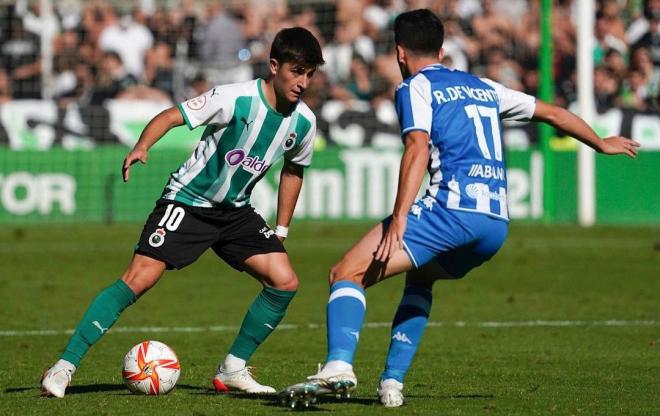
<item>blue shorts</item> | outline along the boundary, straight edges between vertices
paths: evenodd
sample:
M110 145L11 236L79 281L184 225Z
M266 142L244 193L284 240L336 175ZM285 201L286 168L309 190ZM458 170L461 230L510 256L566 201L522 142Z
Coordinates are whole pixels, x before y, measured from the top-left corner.
M474 268L489 260L499 249L505 241L508 231L508 222L481 214L447 209L434 201L429 207L420 200L413 205L413 210L408 214L407 227L404 237L404 248L415 268L419 268L432 260L436 260L444 270L453 277L458 278L462 277ZM384 226L390 225L391 216L382 221Z

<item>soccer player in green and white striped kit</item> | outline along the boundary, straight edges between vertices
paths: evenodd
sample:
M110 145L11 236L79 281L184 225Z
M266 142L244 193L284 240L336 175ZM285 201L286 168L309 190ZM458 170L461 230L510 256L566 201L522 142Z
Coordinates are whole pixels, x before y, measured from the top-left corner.
M124 159L123 178L128 182L131 165L139 161L146 164L148 151L168 130L185 123L191 129L201 125L206 126L199 143L192 155L171 177L144 227L132 260L120 279L99 293L89 306L58 361L43 375L42 390L48 396L63 397L73 374L86 353L116 321L123 310L158 282L166 269L180 269L192 263L209 248L234 268L247 272L261 282L263 289L249 308L238 334L225 359L220 364L213 382L216 391L238 390L253 393L276 392L272 387L259 384L251 375L246 362L282 319L297 289L298 281L283 245L302 184L303 168L310 165L316 128L314 114L300 99L318 66L324 63L319 43L310 32L302 28L289 28L279 32L273 42L270 54L270 78L219 86L204 94L162 112L149 122L137 143ZM250 205L250 194L254 186L281 156L285 159L280 178L276 229L272 230Z

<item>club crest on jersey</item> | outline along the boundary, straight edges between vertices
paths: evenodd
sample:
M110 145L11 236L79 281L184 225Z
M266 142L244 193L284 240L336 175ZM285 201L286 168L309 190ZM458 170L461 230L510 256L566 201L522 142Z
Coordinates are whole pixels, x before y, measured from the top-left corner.
M231 167L239 165L245 170L252 173L257 174L264 172L269 166L265 161L261 159L257 156L248 156L243 149L235 149L225 154L225 160Z
M163 245L164 244L166 232L163 228L158 228L155 232L151 234L148 240L149 244L153 247L159 247Z
M501 201L506 201L506 193L502 194L495 192L490 191L487 184L477 183L472 183L465 186L466 194L471 198L477 200L482 198Z
M291 132L284 142L283 143L282 147L283 145L284 150L290 150L295 145L295 141L297 137L297 133L295 132Z

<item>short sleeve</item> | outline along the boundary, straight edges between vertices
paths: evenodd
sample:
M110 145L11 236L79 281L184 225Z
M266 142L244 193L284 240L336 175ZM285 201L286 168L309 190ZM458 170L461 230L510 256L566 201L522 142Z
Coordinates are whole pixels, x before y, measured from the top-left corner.
M301 166L306 167L311 166L314 145L314 141L316 137L316 123L314 119L309 130L299 145L286 152L285 155L286 160Z
M201 95L178 104L178 107L189 129L193 129L201 125L216 124L224 124L228 123L233 113L233 108L235 100L233 94L229 94L223 86L215 86L212 90L208 91Z
M533 116L536 105L536 97L511 89L489 79L483 78L481 80L485 82L493 88L494 88L498 97L499 103L500 118L503 120L520 121L529 121Z
M400 124L402 136L411 131L418 130L424 131L430 134L432 122L431 91L431 87L430 82L422 73L400 84L397 89L395 96L396 108Z

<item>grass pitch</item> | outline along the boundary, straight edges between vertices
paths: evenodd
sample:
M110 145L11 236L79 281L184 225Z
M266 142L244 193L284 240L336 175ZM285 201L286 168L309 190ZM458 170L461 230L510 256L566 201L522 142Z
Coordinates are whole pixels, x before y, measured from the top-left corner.
M383 409L376 403L375 390L389 340L388 326L400 298L403 279L396 277L368 291L367 325L362 333L355 363L359 384L354 398L344 401L324 400L313 410L328 414L503 415L660 415L660 229L550 227L514 225L502 251L492 260L461 280L436 283L431 321L405 386L407 405L399 409ZM167 273L158 285L124 313L117 324L86 356L64 400L39 398L38 381L43 370L55 361L69 336L63 332L74 327L94 295L117 278L128 262L141 225L75 226L0 230L0 342L4 364L0 368L0 402L1 414L107 414L262 415L290 413L267 396L217 395L210 390L216 364L225 355L246 310L260 286L246 275L237 273L208 253L185 270ZM286 244L302 285L281 327L264 343L251 362L260 381L278 388L301 381L325 356L325 306L327 299L326 270L370 225L309 223L296 223ZM120 367L124 355L132 345L147 338L163 341L176 350L183 370L177 388L165 397L132 396L121 382Z

